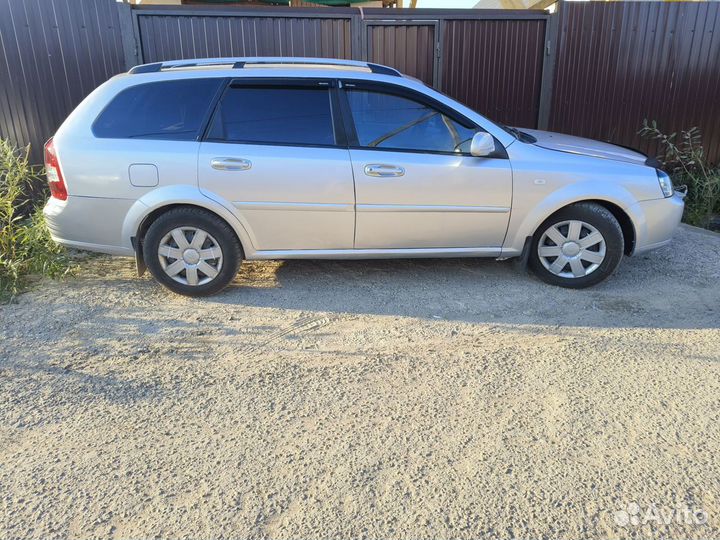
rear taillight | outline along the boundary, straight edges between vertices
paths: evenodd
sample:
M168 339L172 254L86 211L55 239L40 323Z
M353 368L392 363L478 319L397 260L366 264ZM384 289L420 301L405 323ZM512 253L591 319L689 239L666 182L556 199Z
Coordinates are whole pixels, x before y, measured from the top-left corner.
M60 168L58 159L54 148L53 137L46 142L44 149L46 175L52 197L61 200L67 200L68 196L66 186Z

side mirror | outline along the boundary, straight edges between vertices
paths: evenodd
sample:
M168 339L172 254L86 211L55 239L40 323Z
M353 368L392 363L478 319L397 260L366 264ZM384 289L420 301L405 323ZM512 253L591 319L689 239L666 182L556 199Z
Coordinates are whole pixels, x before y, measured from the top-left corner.
M486 132L478 132L474 134L471 143L470 152L472 156L479 157L485 157L491 154L495 151L495 145L493 136Z

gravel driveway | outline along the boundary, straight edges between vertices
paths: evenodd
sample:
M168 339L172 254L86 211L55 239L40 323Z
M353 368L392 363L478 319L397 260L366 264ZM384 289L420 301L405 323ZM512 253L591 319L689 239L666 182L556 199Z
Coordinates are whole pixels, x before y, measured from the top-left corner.
M0 311L0 538L15 538L439 538L720 537L720 236L683 226L671 247L624 261L613 279L587 291L554 288L515 270L512 263L481 260L245 262L234 286L219 296L196 301L168 294L148 278L135 278L130 260L99 258L86 262L79 278L43 285Z

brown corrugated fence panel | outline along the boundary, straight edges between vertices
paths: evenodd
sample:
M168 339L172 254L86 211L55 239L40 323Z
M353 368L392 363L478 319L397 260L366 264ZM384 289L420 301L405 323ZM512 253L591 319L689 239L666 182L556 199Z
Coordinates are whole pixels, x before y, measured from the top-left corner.
M423 25L411 25L390 24L386 25L367 25L368 61L394 67L404 73L417 78L429 85L433 85L435 58L435 26L427 24Z
M304 10L247 13L182 7L169 10L136 10L145 62L177 58L260 55L353 57L351 29L365 29L370 60L392 65L431 84L436 68L434 44L441 33L440 89L493 119L516 126L537 126L543 59L552 58L544 55L546 19L527 17L502 19L499 12L487 19L459 17L465 12L438 13L439 22L410 21L410 15L426 19L434 12L378 10L378 15L395 16L410 24L382 23L375 15L362 26L350 22L360 11ZM626 2L564 3L560 11L560 40L552 52L556 55L550 122L550 129L614 142L654 153L656 148L636 135L644 117L657 120L662 129L669 133L694 126L701 128L706 149L712 161L720 162L720 3ZM32 143L32 161L42 161L42 145L74 107L99 84L125 68L117 4L114 0L0 0L0 136L22 145Z
M175 59L235 56L280 56L303 57L327 57L347 59L351 58L350 20L341 18L266 17L213 16L209 15L185 16L140 14L138 21L145 63Z
M45 140L51 136L74 107L97 86L112 76L124 70L122 48L116 2L112 0L0 0L0 137L8 139L18 145L31 144L31 158L34 163L42 163L42 150Z
M556 66L550 126L553 130L595 138L637 148L652 154L657 152L657 146L636 135L644 119L657 120L659 127L669 133L696 126L701 129L706 152L712 161L720 162L720 3L626 2L592 3L565 3L561 10L560 42Z
M445 22L442 51L442 90L472 108L494 120L514 126L533 128L537 126L546 20L449 20Z

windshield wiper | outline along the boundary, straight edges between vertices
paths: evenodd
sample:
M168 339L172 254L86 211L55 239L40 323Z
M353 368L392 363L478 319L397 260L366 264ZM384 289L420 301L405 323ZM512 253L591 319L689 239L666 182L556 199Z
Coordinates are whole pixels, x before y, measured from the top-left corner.
M504 126L506 130L516 137L517 139L521 139L522 136L520 131L516 128L507 126Z
M533 136L527 133L523 132L518 129L514 127L506 126L502 126L503 128L522 142L529 143L534 143L538 140Z

